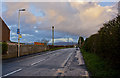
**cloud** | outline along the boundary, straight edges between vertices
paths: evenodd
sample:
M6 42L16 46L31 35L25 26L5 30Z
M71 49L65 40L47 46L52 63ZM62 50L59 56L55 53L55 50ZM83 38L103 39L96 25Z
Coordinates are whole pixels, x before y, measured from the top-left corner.
M26 34L22 34L22 36L32 36L34 35Z
M10 38L14 39L15 38L16 40L17 36L13 36Z
M82 36L87 37L97 32L102 25L102 24L115 17L117 12L117 8L116 5L108 6L101 6L97 3L99 2L59 2L38 2L5 2L4 5L6 7L6 11L3 12L2 17L4 18L8 25L12 26L18 24L18 9L23 8L27 9L26 10L26 12L21 12L21 32L24 34L30 34L35 36L36 38L40 34L39 31L46 30L44 33L49 33L47 32L49 29L49 31L51 30L51 26L55 25L55 31L66 32L73 35ZM38 11L34 11L34 13L32 8L31 10L31 6L35 6L33 7ZM48 35L49 37L52 35L48 34L46 36ZM41 36L39 37L45 36L41 34ZM65 39L61 39L64 41L65 41ZM17 29L16 27L15 31ZM62 35L61 38L63 38ZM36 14L38 15L35 15Z
M47 5L52 7L46 7L48 6L43 7L42 7L42 5L43 4L37 5L34 6L41 7L43 8L40 9L43 9L46 15L43 19L44 19L44 20L41 25L47 27L44 29L49 28L50 30L50 26L55 25L55 29L59 31L68 32L71 34L86 36L87 37L91 35L92 34L96 33L99 29L101 26L102 28L102 24L115 17L116 13L117 13L117 9L112 7L115 7L113 6L104 6L104 7L99 5L98 3L94 2L86 2L80 3L82 2L76 3L73 2L69 3L42 3ZM61 18L58 17L63 17ZM59 19L59 23L58 21Z
M118 2L120 0L5 0L2 2Z
M37 17L33 15L33 14L29 12L26 12L22 14L26 17L24 17L25 19L25 23L29 24L33 24L37 23Z
M17 36L17 33L11 33L11 35L13 35Z

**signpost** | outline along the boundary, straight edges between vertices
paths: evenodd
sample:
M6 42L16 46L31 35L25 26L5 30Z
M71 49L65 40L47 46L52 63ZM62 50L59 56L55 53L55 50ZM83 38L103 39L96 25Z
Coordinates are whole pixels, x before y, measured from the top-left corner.
M20 29L17 29L17 34L20 34Z

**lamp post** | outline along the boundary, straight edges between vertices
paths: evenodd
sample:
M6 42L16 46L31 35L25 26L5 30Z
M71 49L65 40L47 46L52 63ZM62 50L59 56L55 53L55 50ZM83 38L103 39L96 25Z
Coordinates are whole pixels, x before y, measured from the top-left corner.
M18 37L18 51L17 56L20 57L20 11L25 11L25 9L19 9L18 14L18 27L17 31Z

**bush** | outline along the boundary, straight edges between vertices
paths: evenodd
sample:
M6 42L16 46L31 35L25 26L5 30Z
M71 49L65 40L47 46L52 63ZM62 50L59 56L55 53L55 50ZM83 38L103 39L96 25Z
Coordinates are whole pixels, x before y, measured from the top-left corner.
M8 46L6 42L3 42L2 45L2 54L7 54Z
M105 60L107 60L112 67L117 70L120 69L120 15L117 16L117 17L112 20L111 20L106 23L104 23L102 29L101 27L99 31L98 32L98 33L92 35L88 38L86 39L83 47L86 51L93 53L99 56Z
M0 55L2 52L2 42L0 42Z

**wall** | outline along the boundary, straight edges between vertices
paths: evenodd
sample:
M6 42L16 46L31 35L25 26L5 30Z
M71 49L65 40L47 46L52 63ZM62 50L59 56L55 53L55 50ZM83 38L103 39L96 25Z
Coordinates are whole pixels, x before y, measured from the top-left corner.
M0 17L0 41L2 41L2 21Z
M3 38L0 38L0 41L10 41L10 30L2 19L0 17L0 29L1 27L0 32L1 33L0 36Z
M45 46L41 45L21 45L20 50L20 54L21 56L30 54L39 52L44 51L48 49L48 47L44 45ZM17 57L17 45L8 45L8 50L7 54L3 55L2 54L2 59L5 59Z

